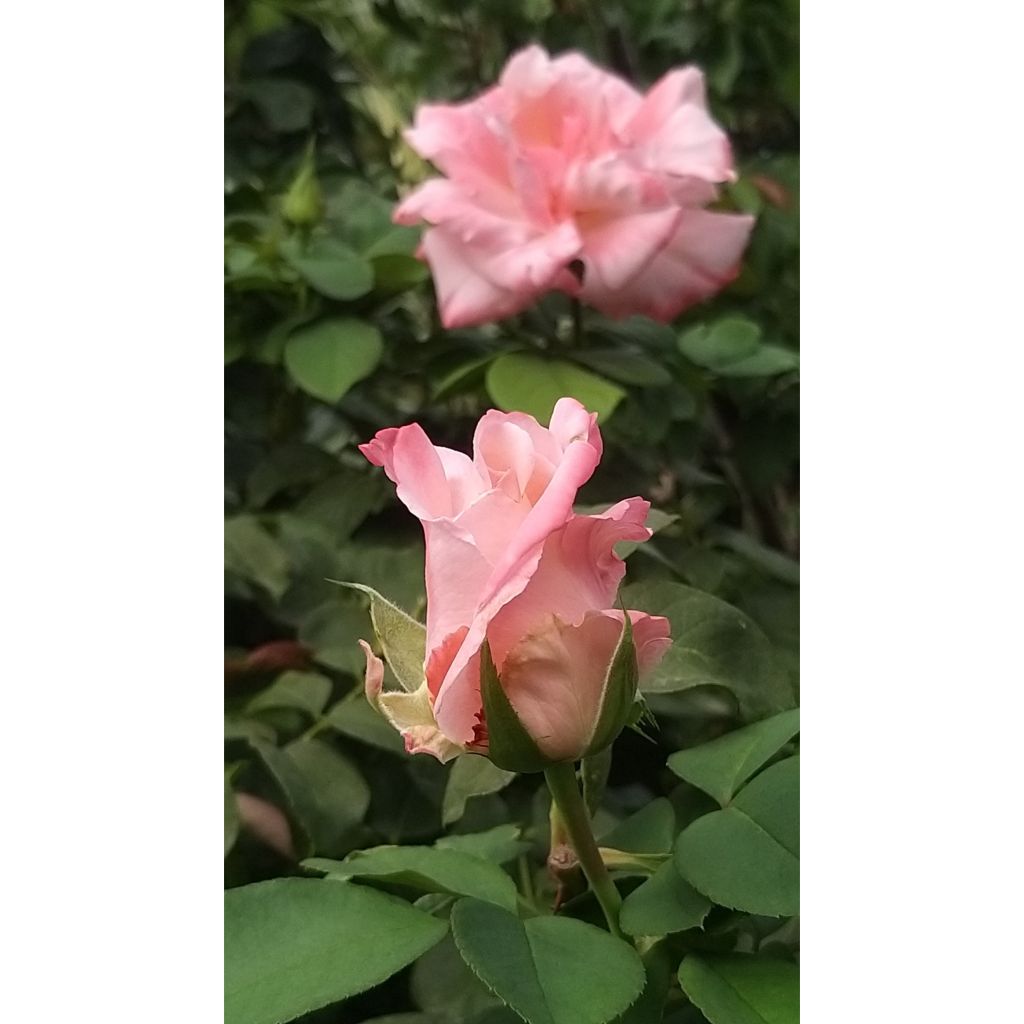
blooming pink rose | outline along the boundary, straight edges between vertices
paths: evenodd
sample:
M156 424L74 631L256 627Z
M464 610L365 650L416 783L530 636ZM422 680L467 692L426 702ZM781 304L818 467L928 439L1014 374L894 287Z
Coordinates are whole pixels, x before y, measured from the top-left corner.
M398 224L428 223L421 249L434 275L443 324L453 328L498 319L524 309L551 289L561 290L616 318L639 313L667 322L685 308L717 292L734 277L753 222L752 217L706 211L705 206L717 197L716 184L736 179L728 139L707 112L702 73L693 66L667 73L646 95L574 52L552 59L539 46L530 46L510 58L497 85L467 103L420 106L406 140L447 176L426 181L401 202L394 215ZM583 261L582 283L568 267L575 260Z
M418 693L383 694L383 665L366 643L368 697L402 732L411 752L427 751L445 760L466 749L487 752L487 729L481 700L480 647L486 638L506 697L541 751L554 761L580 757L594 733L604 681L623 628L623 613L612 606L625 566L612 547L620 540L644 541L651 535L644 524L650 504L638 497L622 501L600 515L580 516L571 511L577 490L593 473L603 449L595 417L573 399L561 398L555 406L548 429L527 414L490 411L481 418L474 436L473 457L431 444L419 424L383 430L360 449L396 483L398 497L421 521L425 532L427 608L424 684ZM639 670L656 663L669 643L669 624L665 618L630 611Z

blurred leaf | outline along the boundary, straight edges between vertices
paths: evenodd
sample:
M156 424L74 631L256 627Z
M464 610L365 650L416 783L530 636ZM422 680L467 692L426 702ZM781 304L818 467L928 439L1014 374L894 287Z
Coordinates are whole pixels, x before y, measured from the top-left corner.
M675 847L674 862L679 873L696 889L720 905L765 916L792 916L799 913L799 757L792 757L770 767L754 779L735 797L730 806L699 818L681 833Z
M665 387L672 384L673 378L670 372L662 365L640 351L617 348L615 349L586 349L573 354L573 358L605 376L621 383L645 387Z
M356 697L338 702L330 709L325 717L325 721L335 730L354 739L388 752L404 756L406 752L401 736L367 701L361 692Z
M275 539L263 528L255 517L242 515L227 519L224 526L225 544L225 566L227 570L260 585L275 598L279 598L288 586L288 563L286 555Z
M333 878L363 878L428 892L471 896L511 910L516 907L516 888L512 878L494 863L462 851L426 846L382 846L352 853L343 862L314 858L302 862L304 868L323 872Z
M314 483L337 469L337 461L322 450L311 445L292 443L275 448L252 470L247 482L248 503L255 508L261 508L282 491L293 486Z
M312 718L318 717L329 699L332 687L331 681L323 675L312 672L290 670L283 673L269 686L253 697L249 702L246 709L250 714L269 709L292 708L300 710Z
M570 918L540 917L524 921L494 905L463 898L453 908L451 923L454 939L464 959L483 982L529 1024L602 1024L628 1007L640 995L645 979L643 965L635 951L626 943L593 926Z
M385 894L346 883L283 877L225 892L225 1024L279 1024L348 997L380 983L427 951L445 935L447 924Z
M547 360L535 355L524 353L510 353L500 356L489 365L486 375L487 391L500 408L507 411L522 411L532 415L542 424L547 424L554 406L558 399L565 396L576 398L589 410L597 413L601 424L609 418L625 393L620 387L574 364L559 360Z
M669 757L668 766L675 774L706 792L724 806L744 782L757 771L799 731L799 709L793 709L735 731L699 746L677 752Z
M721 376L737 378L773 376L795 370L799 367L799 355L795 351L776 345L764 344L750 355L724 365L719 365L715 370Z
M502 864L515 858L529 849L530 844L520 839L520 826L513 824L504 824L483 832L445 836L438 839L434 845L439 848L456 850L473 855Z
M271 129L281 132L295 132L307 128L311 121L317 98L310 88L301 82L282 78L259 78L246 81L243 94L254 103Z
M339 669L361 678L364 672L365 658L358 644L358 639L366 639L369 632L366 611L358 606L331 599L315 608L303 617L299 629L299 638L302 644L312 652L315 661L330 668Z
M764 956L742 955L716 956L691 954L683 960L678 973L680 984L688 997L702 1012L711 1024L799 1024L799 971L796 965Z
M620 915L620 924L625 933L634 936L660 936L700 926L711 908L711 903L681 878L672 862L668 861L657 870L655 874L626 897Z
M369 292L374 285L374 271L370 263L361 257L345 244L330 236L317 236L304 245L294 237L281 245L281 251L288 263L313 287L322 294L337 300L352 300Z
M501 1005L464 962L451 938L446 937L417 961L412 970L410 989L415 1004L424 1010L431 1011L430 1024L461 1024L475 1019L478 1013Z
M457 758L452 765L445 791L442 809L442 822L446 827L461 818L465 811L467 800L472 797L498 792L511 782L516 773L497 768L487 757L467 753Z
M347 540L368 516L384 507L388 498L387 487L382 474L372 474L346 469L317 484L296 506L295 514L322 525L336 542Z
M230 852L237 838L239 827L236 798L231 785L230 774L225 771L224 789L225 849L225 857Z
M253 744L281 791L295 819L307 837L312 851L329 856L343 851L346 834L363 819L368 807L370 794L365 781L353 765L328 743L318 739L299 739L282 750L257 740Z
M653 693L676 691L702 685L724 686L735 695L744 719L756 719L793 706L795 699L790 683L768 639L756 624L736 608L705 593L677 583L660 580L627 585L621 593L626 607L665 616L670 620L672 643L658 667L641 680L641 690Z
M716 371L752 356L758 351L760 345L761 329L755 322L743 317L726 317L710 325L699 325L688 330L679 337L679 350L695 364Z
M297 384L310 394L331 404L340 400L352 386L373 372L380 360L383 348L382 338L378 329L367 322L349 318L334 318L320 321L311 326L298 328L288 339L285 347L284 360L290 374Z

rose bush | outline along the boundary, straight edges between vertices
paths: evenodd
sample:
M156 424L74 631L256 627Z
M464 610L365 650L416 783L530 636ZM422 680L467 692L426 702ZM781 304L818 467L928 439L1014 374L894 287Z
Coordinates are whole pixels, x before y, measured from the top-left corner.
M590 478L603 452L596 417L571 398L556 403L548 429L526 414L488 411L474 433L473 457L432 444L418 424L383 430L359 449L396 484L398 497L423 525L426 547L427 612L424 681L418 694L383 694L383 665L365 641L367 696L402 733L409 752L428 752L444 762L462 751L488 752L488 730L481 693L481 646L486 639L503 692L541 754L552 762L575 760L591 750L603 703L606 680L624 625L623 612L612 607L626 565L612 550L618 541L646 541L649 502L637 497L621 501L599 515L575 515L572 507L578 488ZM669 623L662 617L631 610L632 639L640 672L655 666L669 644Z
M421 106L406 139L446 175L424 182L398 206L394 220L405 225L428 223L421 247L434 275L442 321L451 328L502 318L527 308L549 289L561 290L615 318L641 313L666 322L692 304L713 294L734 278L754 218L703 209L717 197L716 185L736 179L728 139L707 113L702 73L692 66L667 73L645 95L575 52L551 59L541 47L532 46L510 57L498 84L470 102Z

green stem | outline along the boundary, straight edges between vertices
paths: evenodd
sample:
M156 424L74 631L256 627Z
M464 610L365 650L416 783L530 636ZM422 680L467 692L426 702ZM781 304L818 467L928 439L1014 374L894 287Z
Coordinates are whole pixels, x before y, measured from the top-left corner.
M577 783L575 769L570 761L551 766L545 770L545 777L565 829L585 875L603 911L611 933L620 938L624 938L618 923L622 900L602 859L591 828L590 819Z

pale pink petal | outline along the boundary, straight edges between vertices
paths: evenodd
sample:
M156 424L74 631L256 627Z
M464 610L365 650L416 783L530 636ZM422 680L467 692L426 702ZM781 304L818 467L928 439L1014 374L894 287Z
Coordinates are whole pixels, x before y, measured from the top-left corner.
M434 447L441 462L449 489L451 501L451 514L456 517L485 491L489 489L489 483L481 477L473 462L465 453L439 446Z
M597 422L597 414L591 413L576 399L569 397L562 397L554 405L548 430L563 451L576 440L582 440L596 451L598 461L603 453L603 442Z
M607 288L596 276L585 279L581 294L584 300L610 317L622 318L639 312L667 323L684 309L714 294L736 277L739 270L739 261L753 225L753 217L689 209L684 211L677 230L667 245L634 277L618 289Z
M442 322L449 329L476 325L509 316L527 307L534 301L536 294L519 292L499 287L479 272L479 264L474 261L474 253L456 237L441 228L433 227L424 234L422 245L434 279Z
M454 105L442 104L420 106L417 111L414 126L405 132L405 139L419 154L433 163L453 179L480 186L508 186L507 146L495 131L494 119L489 116L488 93L467 103Z
M436 697L435 713L444 733L464 743L469 742L475 723L467 714L456 684L469 663L478 653L489 622L500 609L523 590L536 569L544 541L549 534L567 521L578 489L593 474L601 452L585 440L575 440L569 444L547 487L526 516L493 569L482 596L480 607Z
M599 286L611 290L621 289L629 281L635 277L662 251L677 229L685 211L673 206L658 210L596 218L590 221L584 231L585 293L590 279L595 278Z
M547 537L537 569L521 593L502 607L488 624L487 635L494 661L500 672L506 654L522 636L534 632L553 614L567 625L579 624L590 611L605 609L612 604L625 570L625 564L614 552L614 544L624 540L643 541L650 537L651 531L644 525L650 505L639 497L620 502L600 515L577 516Z
M633 631L633 641L636 653L639 673L641 678L659 663L671 644L671 626L668 619L660 616L653 616L637 610L628 610ZM614 616L620 624L623 619L622 612L616 608L605 612L606 615Z
M706 108L705 88L703 75L697 67L690 66L668 72L654 84L643 98L629 125L629 132L632 138L643 141L660 132L677 109L684 104L694 104L701 108Z
M606 677L622 631L621 622L600 612L591 612L578 625L570 625L550 616L546 626L534 634L523 637L508 654L500 673L501 685L519 719L542 752L553 761L575 760L582 756L592 739L599 716Z
M417 423L397 428L387 428L378 432L371 441L359 446L360 450L372 464L383 467L387 476L395 483L398 497L414 515L423 520L452 515L452 495L439 454Z

